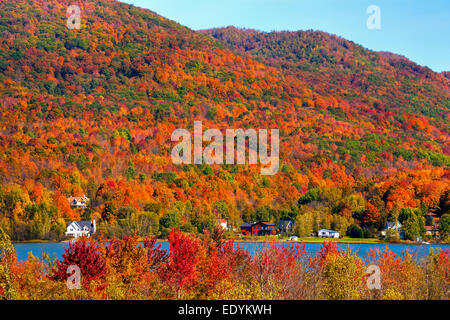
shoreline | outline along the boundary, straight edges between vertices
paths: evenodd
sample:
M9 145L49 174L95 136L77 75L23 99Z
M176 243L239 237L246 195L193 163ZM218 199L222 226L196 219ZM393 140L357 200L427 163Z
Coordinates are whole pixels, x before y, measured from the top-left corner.
M11 241L12 244L43 244L62 243L68 243L76 239L67 239L65 240L58 241L52 240L36 240L16 241ZM166 239L157 239L157 243L160 242L168 242L168 240ZM140 237L139 242L142 242L142 238L141 239ZM106 239L106 241L110 241L112 239Z
M450 243L427 243L414 241L402 240L403 241L390 242L377 239L365 239L367 240L360 239L344 238L340 239L326 238L314 238L299 238L298 240L278 239L264 239L250 238L230 239L237 243L241 242L262 243L319 243L332 242L346 244L370 244L403 245L449 245Z
M346 244L366 244L407 245L450 245L448 242L437 243L431 242L427 243L414 241L404 240L393 242L389 242L374 238L363 239L359 238L325 238L310 237L300 238L297 240L288 240L287 238L265 237L225 237L225 240L232 241L236 243L293 243L297 244L306 243L319 243L332 242ZM59 241L51 240L43 240L35 239L37 240L16 241L12 241L12 244L40 244L63 243L68 243L75 239L68 239ZM157 239L157 243L169 242L168 239ZM142 238L138 239L141 243Z

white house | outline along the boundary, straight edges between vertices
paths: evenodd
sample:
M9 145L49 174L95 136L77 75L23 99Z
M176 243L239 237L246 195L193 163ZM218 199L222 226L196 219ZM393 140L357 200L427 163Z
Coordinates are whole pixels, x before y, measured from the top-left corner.
M67 227L66 235L72 237L77 238L82 236L89 237L96 232L96 224L95 220L91 221L70 221Z
M338 231L331 230L327 229L322 229L318 231L318 237L327 238L339 238L339 236L340 236Z
M71 207L84 209L87 208L87 204L89 200L89 198L85 195L84 195L80 197L72 197L72 196L68 198L67 199Z
M387 221L386 226L385 224L384 230L381 231L381 235L384 237L386 237L388 231L398 232L400 237L400 239L404 240L406 239L404 233L402 229L402 225L401 223L397 221L396 223L391 221Z
M218 219L217 222L220 227L224 230L228 230L227 221L228 220L222 219Z
M402 226L403 225L399 222L398 221L395 223L391 221L387 221L386 226L385 224L384 230L381 231L381 235L383 236L387 236L386 235L387 230L390 230L399 232Z

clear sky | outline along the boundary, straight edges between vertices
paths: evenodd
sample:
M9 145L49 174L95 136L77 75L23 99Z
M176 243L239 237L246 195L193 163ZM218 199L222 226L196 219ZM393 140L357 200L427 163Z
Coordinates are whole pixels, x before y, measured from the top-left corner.
M376 51L388 51L403 55L420 65L427 66L436 71L450 71L450 0L119 0L140 7L147 8L163 16L195 30L228 26L232 25L237 27L258 29L263 31L298 30L320 30L341 36ZM370 15L365 11L371 4L380 7L381 17L381 30L369 29L366 23Z

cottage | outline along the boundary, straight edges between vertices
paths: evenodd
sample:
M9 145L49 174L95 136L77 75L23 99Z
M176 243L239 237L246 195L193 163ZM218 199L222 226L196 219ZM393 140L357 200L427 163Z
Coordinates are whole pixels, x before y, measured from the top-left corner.
M425 226L426 233L425 234L425 235L430 236L434 238L439 238L440 235L439 228L437 225L432 225L434 226Z
M338 231L331 230L327 229L322 229L318 231L318 237L325 238L339 238L339 236L340 236Z
M87 208L87 204L89 200L89 198L85 195L84 195L80 197L72 197L72 196L68 198L67 199L71 207L76 208L84 209Z
M273 224L268 222L261 221L259 222L249 223L245 223L240 226L242 235L262 236L273 235L277 235L279 232L278 228Z
M71 237L78 238L82 236L87 237L89 237L96 232L96 221L94 220L92 221L70 221L67 227L66 235Z
M241 230L241 234L244 235L252 235L252 229L253 223L244 223L240 226Z
M294 221L290 220L280 220L277 225L278 228L280 232L288 234L292 233L294 225Z

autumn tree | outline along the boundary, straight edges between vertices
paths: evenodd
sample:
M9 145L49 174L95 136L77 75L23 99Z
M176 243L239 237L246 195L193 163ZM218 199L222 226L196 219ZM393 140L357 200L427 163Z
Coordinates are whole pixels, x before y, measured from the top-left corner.
M99 253L97 244L88 242L87 239L81 239L77 241L70 242L62 256L63 260L56 260L56 267L52 269L51 279L55 281L65 281L70 275L66 272L70 266L79 266L81 273L81 280L84 287L89 288L90 281L102 278L105 274L106 270L106 264L104 259Z
M169 241L170 253L166 262L164 262L158 270L159 275L164 282L173 289L176 298L180 299L193 284L197 277L197 252L199 248L198 240L175 229L173 229L169 234Z
M0 298L9 300L17 298L17 293L14 287L14 275L12 271L17 259L16 253L8 235L0 227Z
M365 286L365 269L363 261L354 254L347 251L337 254L329 254L326 256L323 274L322 295L323 299L336 300L349 300L360 299L364 296Z

